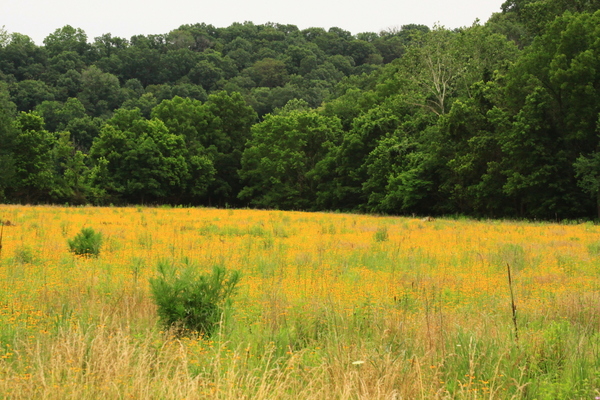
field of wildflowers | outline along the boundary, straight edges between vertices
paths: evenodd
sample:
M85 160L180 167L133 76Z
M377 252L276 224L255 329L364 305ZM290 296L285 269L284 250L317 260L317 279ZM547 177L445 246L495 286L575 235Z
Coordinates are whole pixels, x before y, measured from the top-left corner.
M592 224L563 224L464 220L423 221L419 219L323 213L187 208L114 208L27 206L0 206L0 219L3 223L0 253L0 397L8 399L547 399L592 399L600 394L600 226ZM174 337L160 325L147 280L156 275L158 262L168 262L177 267L192 265L205 272L217 265L242 273L239 289L216 334L209 339ZM98 257L81 257L69 252L68 241L86 226L103 235L103 243ZM518 340L512 318L506 265L510 265L517 312Z

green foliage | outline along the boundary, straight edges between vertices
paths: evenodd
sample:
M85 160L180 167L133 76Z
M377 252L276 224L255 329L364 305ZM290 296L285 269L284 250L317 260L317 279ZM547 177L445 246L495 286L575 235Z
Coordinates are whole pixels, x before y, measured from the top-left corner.
M88 155L79 150L75 150L75 145L71 140L69 132L61 132L54 149L53 157L55 161L55 184L52 191L53 197L60 201L64 201L73 204L85 204L91 196L94 190L91 185L90 178L90 169L86 163Z
M54 176L52 152L57 140L55 135L45 130L43 118L33 113L27 113L21 112L17 117L15 125L17 132L14 143L13 155L15 172L15 182L13 188L20 197L27 201L48 200L54 181Z
M592 256L599 256L600 254L600 242L593 242L587 246L588 253Z
M242 96L238 93L229 94L222 91L210 95L205 103L188 98L175 97L170 100L165 100L152 110L152 117L163 121L171 133L184 136L189 154L188 158L191 162L191 169L193 176L189 190L193 195L202 198L210 192L210 201L223 206L242 189L237 172L241 165L241 157L244 146L250 135L250 127L256 120L256 113L245 102Z
M242 166L241 175L246 184L238 197L248 200L251 204L262 207L293 209L310 209L314 202L321 177L318 165L324 158L331 146L340 141L341 127L337 118L325 117L314 111L303 111L293 110L286 113L267 116L264 121L254 126L252 130L252 136L242 157Z
M35 109L36 112L41 115L44 119L46 129L52 132L56 132L61 130L65 130L70 121L81 118L85 118L85 108L77 98L70 98L64 103L57 101L45 101L38 105Z
M35 251L29 246L25 245L21 245L15 249L14 256L14 261L19 264L31 264L35 263L38 257Z
M505 270L508 264L513 271L522 271L527 265L526 253L521 245L510 243L505 243L498 247L497 252L491 256L493 260L499 270Z
M93 230L92 228L84 228L72 239L68 240L70 251L77 255L88 257L98 257L103 239L102 234Z
M532 369L538 369L542 374L555 375L564 367L569 354L570 343L567 341L571 336L570 332L571 326L568 321L553 321L543 330L543 339L538 347L532 358Z
M293 25L237 23L223 29L202 24L186 25L163 35L137 35L128 40L105 34L88 44L85 32L67 25L50 34L39 47L23 34L0 32L0 93L0 200L26 202L201 204L313 210L341 210L401 214L439 214L556 219L600 216L598 116L600 112L600 13L597 1L533 0L508 0L487 24L454 29L410 24L398 29L354 35L340 28L300 30ZM28 112L15 117L15 110Z
M16 109L15 103L11 103L6 85L0 83L0 142L3 144L0 147L0 200L5 200L5 191L11 184L14 176L16 172L15 169L13 152L15 143L16 131L12 123Z
M165 326L173 329L180 335L199 334L206 337L211 336L219 326L224 311L236 289L240 276L237 271L230 272L219 266L214 266L212 272L208 274L198 274L196 266L186 265L181 271L177 271L169 262L161 261L158 266L159 277L150 279L152 294L157 307L160 319Z
M120 86L118 78L112 74L104 72L94 65L93 65L82 71L81 76L81 83L82 87L81 91L78 95L78 98L89 114L94 117L107 116L122 103Z
M595 196L597 201L598 218L600 218L600 153L596 152L587 157L581 156L575 161L574 166L575 172L578 179L578 185L585 191Z
M108 196L118 201L123 199L134 202L141 202L161 200L181 194L189 183L199 186L211 180L212 174L211 167L195 156L190 157L183 136L171 133L162 121L157 119L145 120L138 109L130 110L121 109L103 128L99 137L95 141L89 153L99 168L94 174L95 184L106 189Z
M33 110L37 104L39 104L45 101L50 101L55 99L52 93L52 89L43 81L31 79L27 79L17 83L13 89L12 99L16 104L19 111L28 112Z
M382 226L377 229L377 230L374 235L374 240L377 242L384 242L388 240L389 238L388 230L387 226Z
M55 30L55 32L47 36L44 40L44 44L46 48L51 55L57 55L66 52L75 52L84 55L88 49L87 36L83 30L79 28L74 28L69 25Z

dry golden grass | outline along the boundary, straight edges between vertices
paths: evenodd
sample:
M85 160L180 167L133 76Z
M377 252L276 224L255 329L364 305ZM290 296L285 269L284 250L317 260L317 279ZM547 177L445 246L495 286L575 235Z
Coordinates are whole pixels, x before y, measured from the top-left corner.
M319 213L178 208L86 208L0 206L0 220L12 221L4 229L0 267L0 396L10 399L125 399L525 399L594 398L600 385L600 227L592 224L566 225L516 222L432 220ZM161 330L147 280L154 276L159 259L178 265L192 263L207 272L216 264L243 272L240 289L224 325L212 340L174 338ZM66 244L85 226L102 232L104 241L99 258L74 257ZM512 268L521 340L515 342L506 272L507 262Z

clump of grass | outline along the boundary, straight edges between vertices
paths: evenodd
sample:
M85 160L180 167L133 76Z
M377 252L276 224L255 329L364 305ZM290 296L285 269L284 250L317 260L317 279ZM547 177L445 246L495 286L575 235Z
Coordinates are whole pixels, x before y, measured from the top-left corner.
M68 240L70 251L77 255L88 257L98 257L103 239L101 232L96 232L91 228L82 228L81 232L77 234L74 238Z
M2 222L0 219L0 257L1 259L2 249L2 243L4 227L5 224L3 220Z
M159 262L158 269L160 275L156 278L151 278L150 283L153 297L158 308L158 314L163 324L168 328L174 329L175 333L180 336L196 334L207 337L212 335L220 322L222 314L229 301L230 296L234 293L240 278L238 271L229 272L219 266L213 267L212 273L198 275L193 266L189 265L179 273L173 266L166 262Z
M513 271L519 272L524 269L527 264L526 261L526 253L522 245L513 243L504 243L499 246L495 258L498 265L504 267L508 263L511 267Z
M589 244L588 243L587 250L588 248L588 253L592 256L596 256L600 255L600 242L594 242Z
M210 224L206 224L199 228L199 234L202 235L214 235L219 233L219 229L216 225L212 224L208 223Z
M287 238L291 235L290 234L284 223L274 223L272 227L272 230L273 236L281 238Z
M383 242L388 240L389 239L388 228L385 226L383 226L378 228L374 235L374 240L377 242Z
M35 253L30 246L23 245L16 248L14 254L14 261L19 264L34 264L37 258Z

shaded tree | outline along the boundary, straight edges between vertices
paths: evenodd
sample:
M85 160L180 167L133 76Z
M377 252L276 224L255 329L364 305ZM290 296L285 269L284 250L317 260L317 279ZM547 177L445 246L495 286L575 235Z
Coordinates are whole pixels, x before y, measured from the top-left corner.
M74 52L83 57L86 57L90 49L90 46L87 42L87 36L83 30L79 28L73 28L70 24L56 30L45 38L43 42L48 53L52 57L59 55L64 52Z
M17 131L13 123L16 113L16 105L10 101L10 97L6 85L0 82L0 171L0 200L6 199L6 190L11 187L16 174L14 154L13 153L16 142L16 137Z
M23 80L16 84L12 91L12 101L16 104L19 111L32 111L36 106L44 101L54 100L54 94L53 94L50 86L43 82L38 80Z
M86 109L89 114L94 117L98 117L104 115L108 115L122 103L121 94L119 81L117 77L109 73L104 72L95 66L92 65L82 72L81 77L81 84L82 90L77 96Z
M141 113L137 110L118 110L102 129L99 137L94 141L90 154L97 166L92 175L94 185L106 191L106 200L113 199L139 203L172 201L183 194L191 178L190 165L187 160L187 152L183 136L170 133L164 123L157 119L147 120L141 117ZM195 188L202 183L197 182Z
M319 180L317 164L323 159L330 146L338 141L341 134L341 126L338 119L325 117L313 111L303 111L293 110L288 113L281 113L277 115L267 115L263 121L252 128L252 136L242 157L241 176L246 185L239 195L240 199L247 201L254 206L271 208L294 209L314 209Z
M12 153L14 160L15 173L12 187L14 198L27 202L49 201L54 187L54 170L53 149L56 143L56 136L44 129L44 123L43 118L33 113L20 112L15 121L16 134Z

